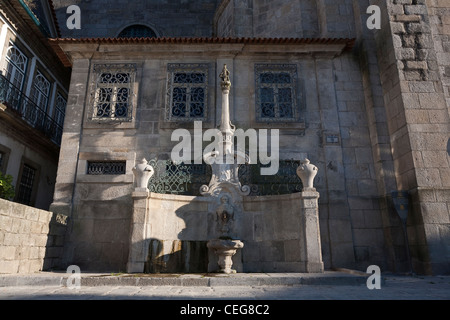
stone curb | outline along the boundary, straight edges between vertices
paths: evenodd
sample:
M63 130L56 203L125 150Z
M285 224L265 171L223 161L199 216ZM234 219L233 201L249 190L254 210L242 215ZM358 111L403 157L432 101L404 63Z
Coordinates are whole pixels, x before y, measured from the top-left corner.
M139 275L125 274L121 275L97 274L81 275L81 286L91 287L102 286L181 286L185 287L194 286L206 287L223 286L284 286L307 285L327 285L334 286L338 285L351 286L366 285L367 276L357 275L353 275L342 273L325 273L323 274L244 274L226 275L176 274L154 275ZM53 274L49 275L41 274L35 275L6 275L0 276L0 287L23 286L66 286L71 283L70 274Z

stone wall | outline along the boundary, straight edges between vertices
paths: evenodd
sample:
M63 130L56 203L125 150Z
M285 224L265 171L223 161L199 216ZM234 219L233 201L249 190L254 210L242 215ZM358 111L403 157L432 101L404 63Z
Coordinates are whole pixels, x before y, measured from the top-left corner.
M450 130L449 126L450 122L440 70L440 62L445 54L441 53L439 60L433 38L441 39L440 35L434 35L429 21L435 21L438 17L430 15L425 1L397 0L375 2L382 8L384 18L381 29L376 34L376 38L381 79L391 142L397 188L401 190L409 190L411 194L412 208L408 224L409 243L412 253L413 264L416 271L427 273L449 273L448 253L450 246L449 227L449 212L444 200L446 196L436 199L436 192L440 195L448 195L450 184L449 176L450 170L449 156L447 148Z
M66 227L65 217L49 212L0 199L0 274L32 273L44 270L49 270L59 267L60 259L64 242Z
M313 37L318 35L318 15L316 2L311 0L297 1L293 1L277 0L273 1L235 0L224 0L218 7L215 15L214 24L215 34L220 37L294 37Z
M128 266L128 272L173 273L181 272L194 273L210 272L218 269L216 255L206 247L208 240L217 239L220 234L215 210L218 202L214 197L202 197L166 195L144 192L133 192L134 203L133 224L130 256ZM242 241L244 245L233 258L233 268L240 272L323 272L318 218L317 192L304 192L289 195L254 197L244 197L241 203L232 203L235 211L231 237Z
M435 50L443 87L447 105L450 111L450 1L440 0L429 0L427 3L427 7L430 18L430 23L433 36L434 46Z
M177 0L163 1L159 0L141 1L118 1L102 0L90 1L54 0L53 2L61 31L62 37L115 37L126 27L135 24L145 25L153 29L158 36L173 37L207 37L212 35L212 22L217 0L199 0L193 1ZM71 5L78 5L81 11L81 29L69 30L66 25L66 20L70 15L66 14L66 8Z

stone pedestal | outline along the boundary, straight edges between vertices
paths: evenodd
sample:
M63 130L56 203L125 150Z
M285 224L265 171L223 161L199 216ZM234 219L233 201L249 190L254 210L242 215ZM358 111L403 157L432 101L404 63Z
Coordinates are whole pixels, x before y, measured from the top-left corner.
M145 188L136 188L135 192L132 193L133 203L133 213L132 220L129 257L127 265L127 273L141 273L144 271L144 267L148 253L148 249L145 241L146 237L146 214L148 207L149 190Z
M324 267L322 259L321 246L318 211L318 203L319 193L315 191L303 191L301 201L301 213L303 230L305 255L304 253L305 272L312 273L320 273L324 272Z
M238 240L229 240L215 239L209 241L207 245L208 248L214 251L215 255L218 259L218 264L220 269L216 271L219 272L228 274L233 273L237 272L231 268L233 264L232 258L236 253L237 250L243 248L244 244Z

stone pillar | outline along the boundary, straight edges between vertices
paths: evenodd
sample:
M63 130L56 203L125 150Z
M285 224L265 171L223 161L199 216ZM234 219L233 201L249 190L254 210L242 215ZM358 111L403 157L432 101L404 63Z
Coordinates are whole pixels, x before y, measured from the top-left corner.
M53 200L49 210L55 213L69 217L68 223L69 225L68 230L73 229L69 226L73 223L73 208L75 183L78 169L78 160L85 103L89 76L90 63L90 59L77 59L73 63L69 93L66 109L66 113L61 145L57 175ZM66 268L72 259L71 239L69 234L67 234L61 268Z
M439 72L439 64L433 39L435 35L430 24L437 18L430 14L433 2L423 1L375 0L374 4L379 5L382 12L382 22L381 29L375 32L380 73L393 158L397 190L406 190L410 193L412 206L408 220L408 233L414 272L429 274L446 274L450 273L448 250L450 243L448 232L450 224L448 200L450 196L450 167L447 147L450 136L450 120L441 78Z
M302 191L301 209L302 223L304 239L304 251L305 272L310 273L320 273L324 272L324 267L322 259L321 246L318 211L318 205L319 193L315 191Z
M144 265L146 261L148 253L148 247L146 243L146 216L148 208L149 198L149 193L148 189L144 191L143 188L137 188L137 191L132 193L133 203L133 212L131 226L130 248L127 266L127 273L142 273L144 270Z

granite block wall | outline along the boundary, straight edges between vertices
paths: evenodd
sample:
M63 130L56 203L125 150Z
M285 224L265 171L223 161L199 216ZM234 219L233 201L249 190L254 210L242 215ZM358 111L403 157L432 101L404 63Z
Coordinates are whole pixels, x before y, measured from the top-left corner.
M59 215L46 211L11 202L0 198L0 274L24 274L38 272L44 270L49 270L59 267L60 259L62 255L67 220L67 216Z

